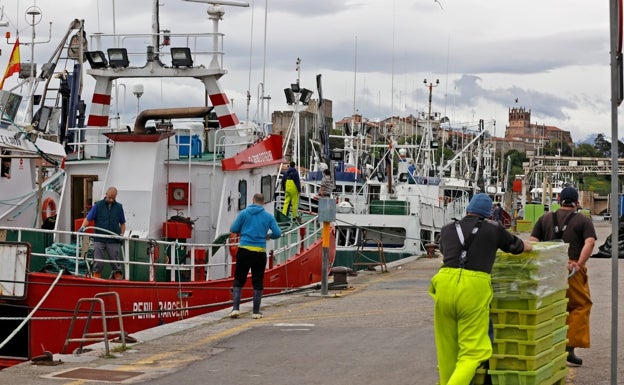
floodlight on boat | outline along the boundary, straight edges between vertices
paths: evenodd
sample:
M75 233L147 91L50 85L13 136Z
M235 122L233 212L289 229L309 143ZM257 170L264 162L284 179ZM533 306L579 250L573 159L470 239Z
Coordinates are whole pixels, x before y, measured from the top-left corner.
M86 51L85 54L87 59L90 64L91 68L94 69L106 68L108 65L107 60L104 53L101 51Z
M109 65L113 68L125 68L129 66L129 62L127 50L126 48L111 48L107 49Z
M53 74L56 66L56 64L52 62L49 62L42 65L41 74L40 72L39 78L45 80L49 79Z
M295 96L293 90L290 88L285 88L284 91L287 103L289 105L295 104Z
M45 132L52 112L52 108L47 106L41 106L34 115L31 124L34 129L41 132Z
M308 105L312 96L313 92L305 88L304 88L300 90L301 95L300 98L300 102L304 105Z
M23 63L20 63L20 69L18 75L20 79L27 79L31 77L31 75L35 75L37 71L37 67L35 62L35 64L31 63L25 63L27 62Z
M189 68L193 66L193 60L192 60L190 48L186 47L171 47L172 67L189 67Z

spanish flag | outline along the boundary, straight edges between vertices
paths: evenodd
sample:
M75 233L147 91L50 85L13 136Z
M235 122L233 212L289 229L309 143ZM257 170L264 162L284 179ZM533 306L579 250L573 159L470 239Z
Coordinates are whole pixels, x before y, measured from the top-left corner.
M20 56L19 43L19 39L16 39L8 64L1 82L0 83L0 89L2 89L5 81L9 76L15 73L19 73L20 69Z

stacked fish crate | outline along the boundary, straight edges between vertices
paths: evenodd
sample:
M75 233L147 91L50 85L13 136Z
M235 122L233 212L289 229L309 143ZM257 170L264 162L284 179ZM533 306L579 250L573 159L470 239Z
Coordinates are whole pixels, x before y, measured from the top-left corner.
M492 273L492 285L494 292L491 310L491 319L494 329L493 353L489 363L489 374L494 385L543 385L564 384L568 369L566 365L567 305L566 290L568 285L567 256L568 245L557 242L544 242L534 244L532 251L517 255L499 252Z

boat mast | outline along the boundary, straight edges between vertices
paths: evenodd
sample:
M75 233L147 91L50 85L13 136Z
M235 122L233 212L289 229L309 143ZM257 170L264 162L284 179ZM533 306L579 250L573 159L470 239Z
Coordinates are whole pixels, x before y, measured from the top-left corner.
M425 176L429 176L430 172L434 167L435 161L434 157L435 155L435 149L432 144L434 142L432 126L432 92L433 88L439 86L439 79L436 79L435 84L432 82L428 83L426 78L423 82L429 90L428 107L428 113L426 117L427 121L427 126L426 132L421 141L421 146L422 148L424 143L424 159L422 171L421 175Z
M29 16L31 20L26 22L32 27L31 43L19 43L25 45L31 45L31 57L30 70L28 82L29 86L27 110L26 111L25 121L28 125L32 122L34 106L34 95L36 87L34 56L35 44L47 43L51 41L51 30L52 22L49 23L49 40L36 42L36 33L35 26L42 20L41 11L38 6L31 6L26 11L27 21Z

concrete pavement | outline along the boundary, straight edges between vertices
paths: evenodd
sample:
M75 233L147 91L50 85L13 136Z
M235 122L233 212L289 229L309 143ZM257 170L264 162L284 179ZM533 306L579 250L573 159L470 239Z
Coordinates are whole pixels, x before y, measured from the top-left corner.
M101 347L80 356L56 355L55 359L64 362L57 366L38 366L27 363L0 371L0 384L108 384L112 383L187 384L202 384L206 383L235 384L250 383L280 385L292 384L309 385L336 382L343 384L436 384L437 376L432 317L432 301L427 292L430 279L440 266L440 259L419 258L389 267L389 273L365 272L349 279L351 288L340 291L329 290L331 295L324 297L314 290L263 299L263 319L251 320L249 303L242 305L245 316L235 320L227 318L228 309L134 334L139 342L126 351L115 353L113 358L102 357ZM610 385L611 259L594 259L589 263L589 276L594 304L592 312L592 348L576 351L584 361L584 366L570 369L567 384ZM609 222L595 221L600 245L611 231ZM618 371L618 384L624 384L624 364ZM624 338L619 337L620 358L623 352ZM623 268L619 266L619 276L624 276ZM97 380L84 380L87 376ZM620 332L624 325L619 321Z

